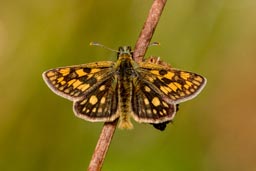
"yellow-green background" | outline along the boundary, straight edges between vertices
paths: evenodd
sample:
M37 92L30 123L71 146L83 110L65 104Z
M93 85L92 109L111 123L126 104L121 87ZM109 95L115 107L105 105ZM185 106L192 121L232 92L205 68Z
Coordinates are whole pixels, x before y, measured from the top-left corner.
M167 4L153 38L153 41L159 41L162 46L150 48L146 55L159 56L174 67L192 71L202 74L208 79L208 84L199 96L193 100L182 104L173 125L168 125L166 131L160 132L149 125L134 123L135 128L131 131L117 129L102 170L121 171L153 171L157 170L170 171L256 171L256 165L256 68L256 0L169 0ZM0 138L0 170L39 171L77 171L86 170L102 127L102 123L92 123L84 121L75 117L72 111L72 102L57 96L50 91L43 81L41 75L43 71L54 67L85 63L101 60L116 60L116 54L98 47L89 47L89 41L98 41L112 48L116 48L121 45L134 45L150 8L152 0L104 0L100 1L90 0L13 0L7 1L1 0L0 5Z

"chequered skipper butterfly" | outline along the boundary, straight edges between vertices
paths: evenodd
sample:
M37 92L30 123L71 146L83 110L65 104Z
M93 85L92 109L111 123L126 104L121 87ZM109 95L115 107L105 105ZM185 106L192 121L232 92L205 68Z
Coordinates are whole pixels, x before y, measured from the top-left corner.
M133 60L133 54L130 46L124 46L119 48L118 53L118 58L116 62L108 61L103 61L85 64L57 68L48 70L43 73L43 78L51 90L55 93L74 102L73 106L73 110L77 117L94 122L102 121L103 122L112 122L119 117L119 128L131 129L133 126L130 120L131 116L136 121L140 123L148 123L152 124L158 129L163 130L168 122L172 121L177 110L177 105L182 102L189 100L197 96L206 84L206 79L195 73L175 69L166 63L154 57L138 63Z

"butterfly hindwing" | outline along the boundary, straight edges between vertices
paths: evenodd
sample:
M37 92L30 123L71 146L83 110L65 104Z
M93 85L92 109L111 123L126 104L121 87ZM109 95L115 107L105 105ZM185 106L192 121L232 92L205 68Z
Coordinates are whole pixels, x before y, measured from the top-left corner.
M176 112L176 106L173 104L167 103L161 95L162 94L157 93L152 85L152 84L146 82L142 80L138 79L138 80L134 82L133 88L132 99L132 107L134 118L137 122L152 123L161 123L172 120Z
M118 97L117 84L113 76L105 81L98 85L93 87L93 89L80 100L74 102L73 110L77 116L86 120L93 121L103 121L107 122L112 121L119 117L119 113L117 112L118 108Z

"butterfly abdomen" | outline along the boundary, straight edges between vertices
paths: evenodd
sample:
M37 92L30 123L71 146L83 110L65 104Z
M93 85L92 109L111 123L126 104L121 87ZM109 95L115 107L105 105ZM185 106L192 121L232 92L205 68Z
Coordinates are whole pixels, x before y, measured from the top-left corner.
M134 71L134 69L130 61L132 61L128 58L124 58L126 59L120 59L120 65L118 71L118 83L119 89L118 87L119 93L118 91L119 97L119 103L120 119L119 128L124 128L129 129L133 128L133 126L131 122L130 123L131 109L131 104L132 86L132 82Z

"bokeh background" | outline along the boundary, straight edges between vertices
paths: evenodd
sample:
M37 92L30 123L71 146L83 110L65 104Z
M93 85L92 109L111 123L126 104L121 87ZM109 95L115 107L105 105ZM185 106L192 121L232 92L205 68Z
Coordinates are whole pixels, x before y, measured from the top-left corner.
M160 42L161 46L149 48L146 56L159 56L174 67L196 72L205 76L208 80L208 84L198 97L181 105L173 124L168 126L164 133L154 129L151 125L134 123L135 127L132 131L117 130L103 166L103 170L119 171L151 171L160 170L167 171L171 170L180 171L256 171L256 81L255 77L256 71L256 0L189 0L174 0L168 1L152 41ZM89 47L90 40L100 42L112 48L116 48L121 45L130 45L134 46L152 2L148 0L114 0L110 1L80 0L14 0L10 1L0 1L0 117L0 170L39 171L53 171L58 170L67 171L86 170L102 127L103 123L90 123L75 117L72 111L72 102L53 94L45 84L41 76L42 72L48 69L61 66L86 63L101 60L116 60L116 53L97 47Z

